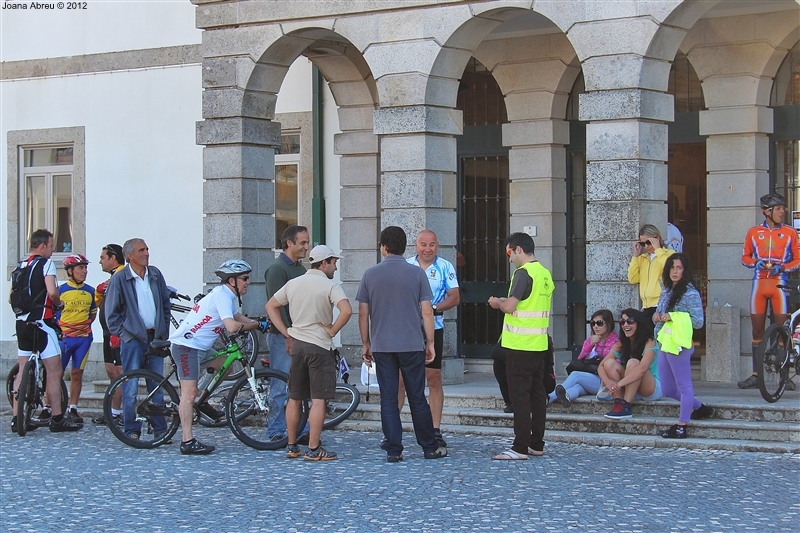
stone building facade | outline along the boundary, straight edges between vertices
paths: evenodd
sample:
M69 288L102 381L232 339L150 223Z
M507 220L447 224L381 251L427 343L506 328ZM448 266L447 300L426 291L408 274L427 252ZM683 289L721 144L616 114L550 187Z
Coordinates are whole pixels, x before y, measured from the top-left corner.
M413 235L424 227L436 230L447 256L453 260L459 237L460 164L456 139L464 133L463 110L456 107L465 67L473 57L491 74L503 96L507 121L501 125L501 141L508 158L508 223L511 231L535 231L538 258L551 269L557 282L551 331L562 351L583 320L576 312L605 307L615 310L638 305L636 289L624 280L632 243L642 223L653 223L665 231L668 217L670 126L675 120L675 96L669 92L671 70L677 55L686 57L702 89L703 104L693 134L704 142L704 241L698 261L706 266L708 298L741 308L741 351L749 351L748 301L750 272L740 266L741 242L747 229L760 221L757 199L778 184L770 182L770 136L773 132L772 82L800 36L800 9L795 1L681 0L650 1L532 0L459 1L393 0L346 2L240 2L195 0L197 26L203 30L203 120L197 124L197 142L203 146L206 190L269 188L271 161L281 127L274 120L274 106L286 70L301 55L310 59L328 83L337 106L341 131L333 141L340 160L341 214L342 281L352 298L364 269L377 261L375 242L381 227L395 223ZM569 207L577 192L569 184L575 172L584 172L585 186L585 300L577 308L568 288L576 275L569 259L575 234L567 231L576 215ZM270 212L253 212L244 195L240 209L221 208L215 194L205 195L206 229L248 227L269 231ZM577 117L585 136L585 168L568 170L567 155L573 142L567 107L576 107L574 86L580 77L584 86L577 100ZM206 259L211 264L228 252L206 231ZM261 254L250 232L240 232L242 254ZM359 344L355 319L342 335L345 346ZM451 348L456 344L454 327L447 338Z

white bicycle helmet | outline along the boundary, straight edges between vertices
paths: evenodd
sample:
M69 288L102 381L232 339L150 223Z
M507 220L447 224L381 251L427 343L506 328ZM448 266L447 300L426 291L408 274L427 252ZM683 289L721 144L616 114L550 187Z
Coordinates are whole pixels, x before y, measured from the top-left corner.
M237 276L251 272L252 268L248 263L240 259L232 259L224 262L215 270L215 274L224 282L231 277Z

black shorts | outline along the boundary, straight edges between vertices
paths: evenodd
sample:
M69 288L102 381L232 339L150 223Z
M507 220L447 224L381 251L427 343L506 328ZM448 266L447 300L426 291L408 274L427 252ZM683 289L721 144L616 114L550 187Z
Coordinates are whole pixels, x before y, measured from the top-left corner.
M425 364L426 368L437 369L441 370L442 366L443 352L443 329L434 329L434 339L435 359L429 364Z
M326 350L314 344L293 339L291 351L291 364L288 385L290 399L295 400L320 399L335 399L336 381L336 365L333 350Z
M120 351L119 347L116 348L112 348L110 342L110 335L103 334L103 347L104 363L111 364L117 366L122 366L120 355Z
M16 320L16 331L19 357L27 357L31 355L31 352L38 352L43 360L44 359L61 355L59 340L60 329L54 319L46 319L32 322ZM34 325L36 322L40 322L41 328Z

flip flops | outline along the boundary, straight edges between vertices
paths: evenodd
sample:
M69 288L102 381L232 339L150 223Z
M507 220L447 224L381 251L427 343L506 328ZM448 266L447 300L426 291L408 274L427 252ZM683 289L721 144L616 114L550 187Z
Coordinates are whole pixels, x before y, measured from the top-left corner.
M527 460L529 455L521 454L513 450L509 449L509 450L504 451L497 455L492 457L493 460L503 460L507 461L514 460Z

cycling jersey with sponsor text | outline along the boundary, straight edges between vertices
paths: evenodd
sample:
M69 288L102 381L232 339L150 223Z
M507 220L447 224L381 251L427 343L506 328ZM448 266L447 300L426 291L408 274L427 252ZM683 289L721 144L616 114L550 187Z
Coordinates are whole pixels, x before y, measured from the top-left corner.
M800 269L800 246L796 230L790 226L781 223L771 230L765 222L748 230L744 243L742 259L742 264L749 268L755 268L757 262L762 260L773 265L783 265L783 272L776 275L771 273L771 269L755 269L753 280L766 279L780 279L782 283L788 281L788 273Z
M198 302L194 306L179 326L169 337L171 343L201 350L209 350L224 328L223 319L232 318L237 314L237 297L227 286L221 285L215 288Z

